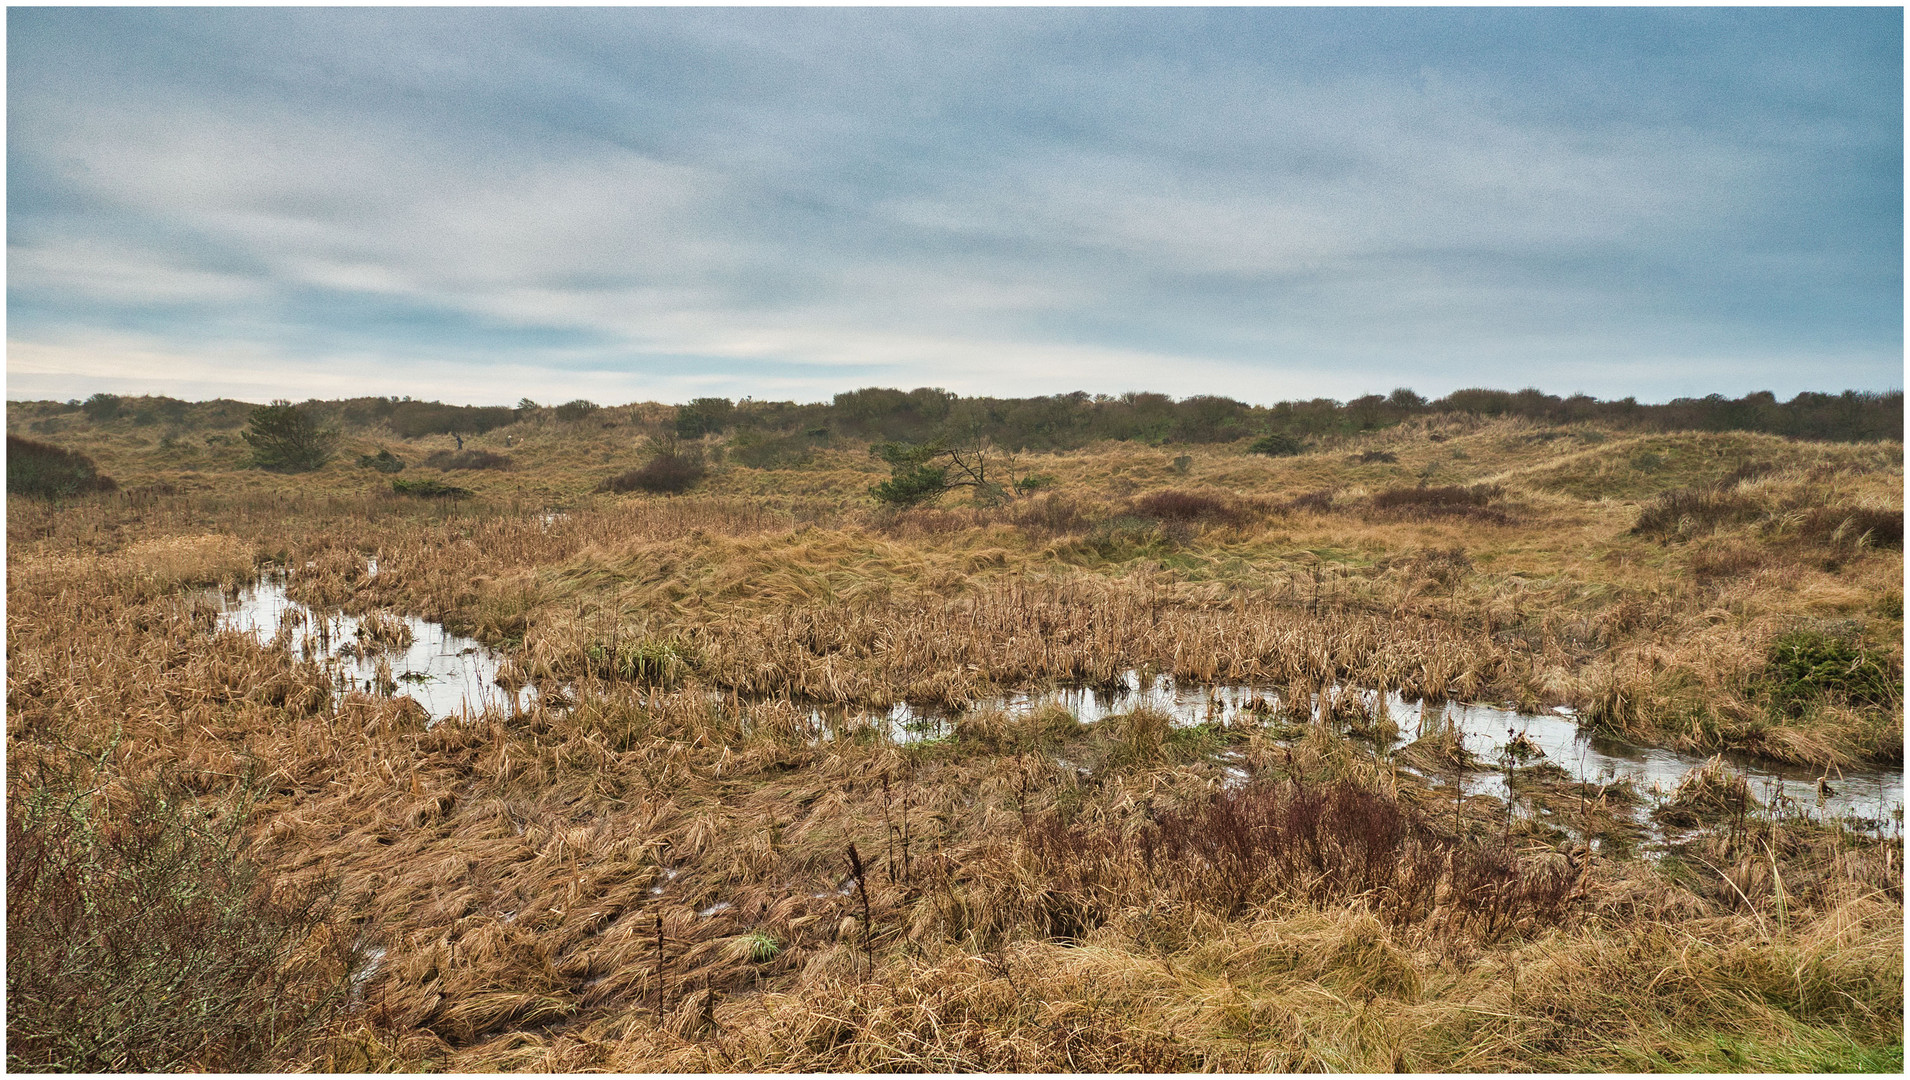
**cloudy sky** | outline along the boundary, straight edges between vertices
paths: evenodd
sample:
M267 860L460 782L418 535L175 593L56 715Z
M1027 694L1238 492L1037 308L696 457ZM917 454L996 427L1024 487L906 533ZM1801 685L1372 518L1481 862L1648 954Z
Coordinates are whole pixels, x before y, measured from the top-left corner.
M1577 10L1019 9L8 9L8 397L81 397L97 391L266 399L395 394L462 402L683 400L705 394L814 401L862 385L939 385L962 393L1216 392L1251 401L1483 385L1657 400L1710 393L1901 388L1903 381L1903 12L1892 9Z

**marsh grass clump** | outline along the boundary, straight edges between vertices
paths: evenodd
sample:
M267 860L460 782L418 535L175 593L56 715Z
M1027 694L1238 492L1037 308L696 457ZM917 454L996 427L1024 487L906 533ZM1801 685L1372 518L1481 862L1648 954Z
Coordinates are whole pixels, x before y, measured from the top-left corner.
M485 450L472 449L455 451L439 450L428 454L423 462L426 466L447 471L503 470L511 468L513 462L509 456Z
M40 773L10 785L7 824L7 1062L10 1070L75 1072L278 1071L301 1062L345 999L358 957L329 926L331 909L323 891L275 889L251 857L244 833L245 807L203 802L172 781L80 787Z
M46 443L13 435L7 435L7 489L9 493L49 499L116 490L118 486L112 478L100 473L92 460L84 454Z
M1665 491L1643 509L1631 530L1633 534L1660 540L1685 539L1713 532L1722 527L1756 521L1764 516L1765 509L1756 498L1734 489L1710 487L1688 487Z
M1715 756L1704 764L1687 771L1666 802L1654 811L1654 817L1670 825L1691 826L1745 815L1748 811L1757 809L1762 805L1751 793L1749 785L1742 774L1724 764L1721 757Z
M1901 675L1892 673L1876 655L1851 638L1801 628L1775 640L1769 647L1762 675L1773 711L1784 716L1798 716L1814 704L1829 699L1855 706L1888 708L1901 699Z
M586 654L588 671L600 677L625 680L659 686L675 686L698 667L699 657L695 647L678 637L643 637L637 640L589 644Z
M1797 525L1796 534L1807 542L1830 548L1875 548L1903 550L1903 512L1899 509L1818 507L1808 511Z

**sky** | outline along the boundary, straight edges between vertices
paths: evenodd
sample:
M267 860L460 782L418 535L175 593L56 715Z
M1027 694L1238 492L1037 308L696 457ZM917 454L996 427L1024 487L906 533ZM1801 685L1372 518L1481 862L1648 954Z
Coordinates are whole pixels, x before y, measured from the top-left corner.
M813 401L862 386L938 386L963 394L1218 393L1251 402L1483 386L1654 400L1717 394L1903 387L1903 11L1896 9L439 9L13 8L7 11L7 396L70 399L102 392L266 400L401 395L459 403L684 401L697 396Z

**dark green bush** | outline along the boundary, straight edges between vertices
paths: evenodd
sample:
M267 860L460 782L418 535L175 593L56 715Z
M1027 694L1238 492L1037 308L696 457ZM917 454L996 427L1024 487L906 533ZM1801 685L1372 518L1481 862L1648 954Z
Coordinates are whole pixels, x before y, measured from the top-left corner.
M7 489L9 493L46 498L68 497L85 493L114 491L118 486L113 479L99 473L94 463L83 454L34 440L8 435L7 440Z
M255 466L270 471L293 473L317 470L329 460L338 435L337 430L322 430L310 412L284 399L251 410L248 429L241 435L253 449Z
M375 455L361 455L358 460L359 466L372 469L384 473L395 473L401 471L405 468L405 463L387 449L382 449Z
M206 806L174 784L99 786L40 780L10 784L7 809L7 1065L10 1070L71 1072L280 1071L302 1065L323 1024L346 1001L359 957L336 936L319 934L330 913L325 895L272 889L244 842L244 806Z
M1284 432L1274 432L1255 441L1249 447L1249 452L1269 456L1293 456L1304 452L1305 447L1301 440L1295 436Z
M727 398L698 398L678 409L675 419L675 430L678 437L688 439L699 438L706 434L717 434L728 428L736 406Z
M553 413L556 420L567 422L572 422L581 420L596 412L600 408L597 404L586 399L577 399L555 407Z
M1763 675L1773 709L1782 715L1800 715L1810 704L1827 699L1863 706L1891 707L1901 698L1901 675L1893 675L1879 658L1869 653L1856 641L1811 630L1798 630L1780 637L1770 645Z

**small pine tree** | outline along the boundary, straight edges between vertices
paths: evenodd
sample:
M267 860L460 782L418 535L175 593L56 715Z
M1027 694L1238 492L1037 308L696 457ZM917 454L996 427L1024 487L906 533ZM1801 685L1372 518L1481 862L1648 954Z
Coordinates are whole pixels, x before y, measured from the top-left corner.
M269 405L255 408L250 415L248 430L241 435L254 450L254 464L265 470L290 473L317 470L328 461L338 436L337 430L321 430L316 421L302 408L284 400L278 400Z

